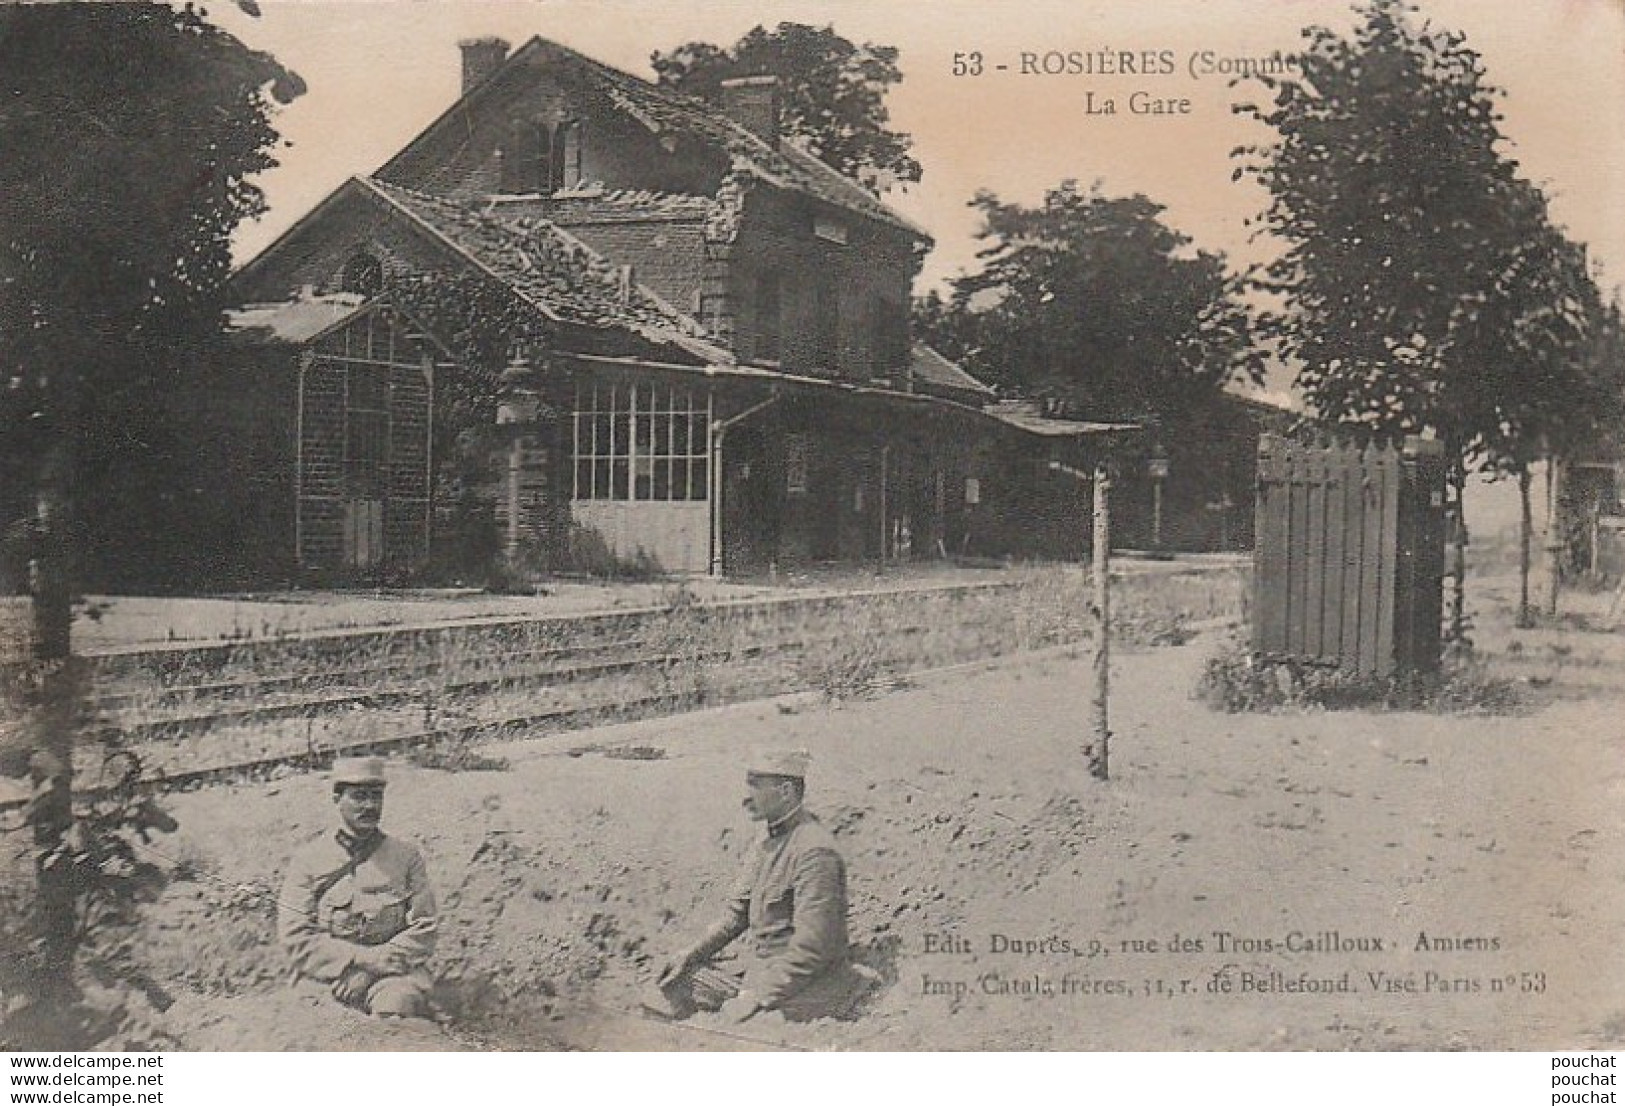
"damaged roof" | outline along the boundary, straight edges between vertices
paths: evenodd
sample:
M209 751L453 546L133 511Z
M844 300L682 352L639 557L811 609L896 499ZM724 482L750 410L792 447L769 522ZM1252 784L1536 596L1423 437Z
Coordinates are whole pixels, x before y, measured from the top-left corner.
M369 178L357 180L554 320L598 329L621 328L658 343L677 345L711 363L726 363L733 359L730 353L706 340L699 323L632 279L626 270L610 262L560 226L541 217L487 205L477 208Z
M712 216L716 203L711 197L648 190L612 189L594 184L551 194L501 195L486 198L487 209L493 213L524 212L541 215L565 226L591 222L706 221Z
M887 224L928 244L931 235L888 207L870 191L785 138L772 146L705 102L665 90L641 78L609 66L536 35L509 56L491 76L469 92L377 172L377 176L389 177L400 164L412 158L421 144L462 120L462 108L500 84L500 74L529 64L566 65L589 88L655 136L695 142L727 154L734 173L786 191L795 192Z

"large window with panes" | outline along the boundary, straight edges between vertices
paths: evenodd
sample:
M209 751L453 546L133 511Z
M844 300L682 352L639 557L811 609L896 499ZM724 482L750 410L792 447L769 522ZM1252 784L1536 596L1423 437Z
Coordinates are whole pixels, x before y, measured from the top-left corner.
M707 400L687 389L662 385L582 382L577 387L573 427L574 499L665 502L705 500L708 493L708 450L709 416Z
M382 499L390 494L392 374L397 367L422 367L424 357L423 336L407 327L388 310L371 311L321 338L316 349L322 360L343 370L342 492L347 498ZM347 264L347 276L381 273L379 261L367 254L356 254Z
M385 364L352 363L347 366L347 389L344 473L347 494L363 498L381 498L387 495L389 450L389 366Z

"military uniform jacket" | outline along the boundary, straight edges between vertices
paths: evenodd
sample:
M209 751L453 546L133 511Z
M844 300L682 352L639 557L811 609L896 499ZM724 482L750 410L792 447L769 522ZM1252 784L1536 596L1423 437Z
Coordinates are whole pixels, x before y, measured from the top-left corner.
M729 896L725 916L718 928L731 939L749 930L758 960L747 968L746 984L764 1008L774 1009L825 971L845 961L848 947L845 867L831 833L811 815L800 810L769 828L766 835L747 855L739 877Z
M279 934L299 975L324 981L336 979L350 966L357 946L389 945L403 965L403 974L423 967L434 950L437 932L437 908L422 855L416 845L382 834L374 847L351 852L342 833L322 837L298 852L290 863L279 907Z

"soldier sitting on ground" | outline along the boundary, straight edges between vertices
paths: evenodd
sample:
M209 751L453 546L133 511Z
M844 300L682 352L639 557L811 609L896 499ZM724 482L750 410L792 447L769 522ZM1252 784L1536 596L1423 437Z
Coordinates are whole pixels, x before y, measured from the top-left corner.
M325 984L339 1002L380 1017L427 1017L431 982L426 969L437 935L436 905L421 852L414 846L380 830L385 783L382 759L369 757L338 759L330 777L341 827L304 847L291 859L279 907L279 933L299 978Z
M766 1011L780 1010L790 1020L846 1016L879 977L848 959L846 870L832 835L803 806L808 755L803 752L778 752L757 756L747 764L745 808L752 820L765 822L766 835L750 849L720 917L698 941L665 963L646 1006L667 1017L686 1017L698 1010L717 1011L736 1023ZM724 959L724 949L748 931L754 951L735 961Z

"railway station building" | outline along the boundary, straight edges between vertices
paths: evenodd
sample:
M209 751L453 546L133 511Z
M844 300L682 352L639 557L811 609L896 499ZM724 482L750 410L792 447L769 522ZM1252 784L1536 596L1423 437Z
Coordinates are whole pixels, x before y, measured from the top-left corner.
M675 95L538 37L515 50L495 38L464 42L462 97L376 173L348 180L235 275L233 324L247 405L265 548L309 573L410 572L430 561L457 497L449 453L456 433L487 436L485 494L498 542L558 568L574 563L584 547L671 572L737 574L808 563L942 556L1080 555L1087 546L1087 490L1051 464L1082 468L1134 428L1049 419L996 402L990 389L909 335L910 286L931 241L924 231L779 134L778 87L771 77L728 82L720 108ZM458 328L433 312L436 285L502 313L512 339L492 364L474 365ZM495 395L493 412L466 401L481 385Z

